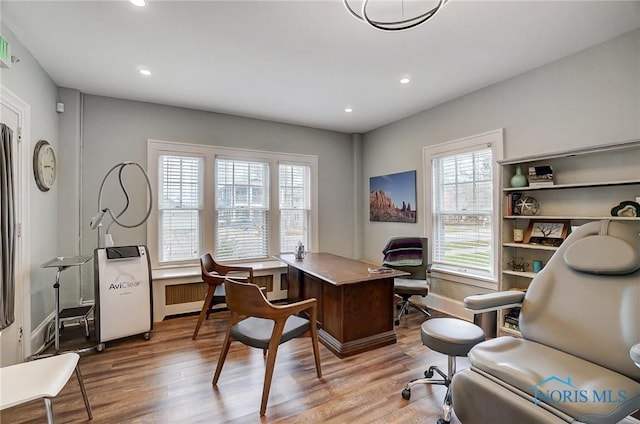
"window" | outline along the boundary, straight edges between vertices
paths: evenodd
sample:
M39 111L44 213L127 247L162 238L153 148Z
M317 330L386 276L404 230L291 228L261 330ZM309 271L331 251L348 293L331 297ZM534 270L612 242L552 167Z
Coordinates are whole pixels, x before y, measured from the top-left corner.
M160 182L159 186L158 207L159 261L164 262L169 262L198 259L201 245L201 219L203 206L202 197L202 184L203 158L195 157L168 155L160 155L159 160Z
M498 190L493 188L498 187L496 160L502 159L502 131L497 131L453 142L442 144L425 149L425 168L429 170L425 186L430 188L431 208L427 221L428 232L432 247L432 261L434 270L470 278L488 281L493 284L497 283L497 247L499 219L497 215L499 201Z
M308 234L310 211L310 167L306 165L298 165L281 163L279 166L279 197L280 219L280 243L281 251L286 252L292 252L300 241L305 247L308 246Z
M148 144L148 172L153 191L158 198L148 222L148 244L153 268L196 264L200 255L209 252L219 261L243 261L267 259L276 254L293 251L298 242L303 242L308 249L317 250L317 177L317 156L256 151L150 140Z
M268 245L269 237L269 163L238 160L216 159L216 222L215 257L219 260L227 260L257 258L263 258L269 255Z

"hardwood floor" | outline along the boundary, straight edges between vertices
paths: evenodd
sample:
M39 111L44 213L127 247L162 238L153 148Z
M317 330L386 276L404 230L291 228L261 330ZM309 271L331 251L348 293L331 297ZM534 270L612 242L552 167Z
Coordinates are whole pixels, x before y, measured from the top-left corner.
M421 377L424 370L434 363L446 371L447 357L424 347L420 340L420 325L426 317L414 310L396 329L399 343L344 359L338 358L321 344L322 379L316 377L310 338L300 338L281 345L279 349L266 417L258 417L264 374L264 361L261 350L248 348L237 342L232 345L217 387L213 387L211 382L226 328L227 311L215 313L203 323L197 341L190 340L197 320L197 315L175 318L155 324L151 339L147 341L138 336L108 343L104 352L89 352L82 355L80 365L95 418L89 422L80 394L77 381L74 376L53 402L57 423L260 423L435 423L441 412L440 407L445 391L443 386L415 386L410 401L401 399L401 392L408 380ZM46 422L42 399L2 411L0 422L8 424ZM62 346L68 345L74 329L67 329ZM468 366L467 358L458 358L458 370ZM452 423L460 423L453 416Z

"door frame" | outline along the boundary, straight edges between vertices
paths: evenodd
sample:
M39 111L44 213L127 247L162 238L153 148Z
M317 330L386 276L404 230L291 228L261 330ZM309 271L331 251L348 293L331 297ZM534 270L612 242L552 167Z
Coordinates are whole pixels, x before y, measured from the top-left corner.
M18 358L22 361L31 354L31 305L29 239L29 201L30 159L30 106L15 94L0 84L0 103L18 115L18 128L15 138L17 142L17 148L15 184L15 192L17 197L16 208L16 221L18 225L16 244L15 281L16 311L15 322L18 326L18 340L19 346Z

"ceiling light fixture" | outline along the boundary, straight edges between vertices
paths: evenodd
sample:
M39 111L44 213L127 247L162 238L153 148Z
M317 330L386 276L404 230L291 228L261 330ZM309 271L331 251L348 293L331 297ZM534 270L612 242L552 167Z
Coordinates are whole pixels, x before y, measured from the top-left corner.
M410 80L409 78L402 78L401 80L400 78L400 83L403 84L407 84L411 81Z
M138 7L142 7L146 5L145 0L130 0L130 2L134 5Z
M140 74L141 74L145 76L149 76L151 75L151 71L147 69L141 69L139 70Z
M411 29L425 22L434 16L449 0L437 0L438 2L434 8L424 13L411 18L409 18L396 21L388 20L373 20L369 15L367 10L370 0L363 0L361 10L361 14L359 14L352 9L349 3L349 0L342 0L349 13L357 19L367 23L374 28L384 31L399 31ZM404 18L404 0L400 0L401 5Z
M346 113L350 113L354 110L351 108L346 108L345 111Z

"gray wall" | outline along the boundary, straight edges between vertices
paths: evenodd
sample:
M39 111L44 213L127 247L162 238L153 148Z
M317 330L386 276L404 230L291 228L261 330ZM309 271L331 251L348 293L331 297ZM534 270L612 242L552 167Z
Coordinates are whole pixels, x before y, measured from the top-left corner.
M39 139L48 139L56 150L62 168L56 185L49 193L41 193L31 179L28 194L30 201L29 224L32 329L36 327L53 311L53 270L39 268L40 264L57 255L91 254L96 244L96 234L88 228L89 219L96 212L99 183L110 167L123 160L134 160L146 166L146 139L155 139L319 155L320 249L342 255L381 261L380 248L390 235L424 234L424 218L421 214L417 224L370 223L368 217L368 177L416 169L418 176L418 207L422 214L426 205L423 196L422 147L499 128L505 128L506 156L511 157L583 147L640 137L640 31L632 33L368 133L364 137L218 114L81 94L73 89L58 88L31 55L3 24L2 33L10 42L14 53L22 61L8 70L0 70L1 83L31 106L31 149ZM63 306L79 300L75 273L67 271L63 275ZM133 230L113 229L114 237L121 242L140 243L146 242L146 227ZM144 186L141 180L133 189L134 197L144 196ZM65 114L58 115L55 111L56 100L65 102ZM92 297L92 278L85 280L85 297ZM144 202L131 206L138 212L143 213Z
M54 299L52 286L55 276L55 269L41 269L41 264L61 254L57 246L58 239L57 212L59 184L55 185L51 191L40 192L32 178L27 183L29 192L17 194L21 196L29 196L28 223L24 223L27 230L24 235L28 238L30 249L30 270L31 314L32 329L40 324L53 310ZM38 140L43 139L49 141L57 153L59 153L61 142L58 135L59 126L55 106L58 88L29 52L3 23L1 27L2 34L10 43L13 54L21 60L9 69L0 68L0 81L4 87L8 89L30 106L30 139L23 141L29 143L31 153ZM61 282L66 283L68 277L64 275Z
M363 164L366 186L361 198L365 205L362 217L364 258L378 262L382 260L381 248L391 235L422 235L425 231L425 208L431 206L424 200L423 147L478 134L504 127L505 157L510 158L572 149L640 138L640 31L634 31L610 41L425 111L365 134L363 146ZM369 177L417 169L418 224L369 223L368 182Z
M354 255L354 228L356 195L353 184L354 151L351 136L347 134L214 113L90 95L84 95L82 103L83 117L82 173L81 182L81 222L82 252L92 252L97 242L97 233L88 228L88 223L97 210L97 200L100 183L111 167L120 162L127 160L138 162L145 168L147 160L147 139L151 139L292 153L318 155L319 186L319 249L350 257ZM131 217L125 222L133 223L143 217L146 210L146 186L143 178L135 176L124 180L132 194ZM118 244L146 244L146 225L131 230L113 226L111 231ZM110 180L111 186L105 186L103 204L118 212L122 198L113 174ZM84 297L91 298L93 291L90 269L84 281ZM120 197L109 197L114 193Z

